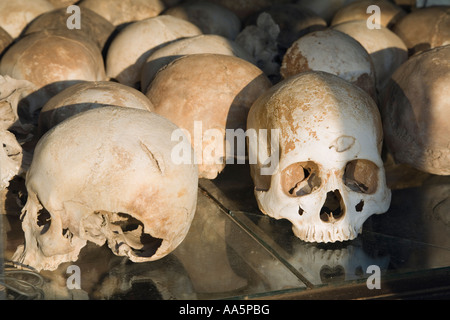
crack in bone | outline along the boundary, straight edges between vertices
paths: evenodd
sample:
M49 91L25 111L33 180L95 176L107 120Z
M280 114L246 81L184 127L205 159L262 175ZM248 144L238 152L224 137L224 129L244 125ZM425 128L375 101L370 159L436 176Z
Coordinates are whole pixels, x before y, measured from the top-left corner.
M139 141L141 147L148 156L150 160L154 163L159 172L163 175L164 175L164 163L158 159L155 155L148 147L145 143L140 140Z

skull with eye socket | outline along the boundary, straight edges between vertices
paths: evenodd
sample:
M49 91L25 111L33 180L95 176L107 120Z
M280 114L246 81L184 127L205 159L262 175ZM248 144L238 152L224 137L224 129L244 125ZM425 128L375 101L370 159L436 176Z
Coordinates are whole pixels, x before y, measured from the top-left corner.
M362 230L362 225L370 215L386 212L390 205L391 193L386 184L385 173L381 157L382 137L381 121L377 106L367 93L339 77L323 72L305 72L281 82L271 88L253 104L248 117L247 130L255 133L257 138L249 141L249 155L256 160L250 163L251 173L255 186L255 196L262 212L276 219L288 219L293 225L294 235L307 242L334 242L354 239Z

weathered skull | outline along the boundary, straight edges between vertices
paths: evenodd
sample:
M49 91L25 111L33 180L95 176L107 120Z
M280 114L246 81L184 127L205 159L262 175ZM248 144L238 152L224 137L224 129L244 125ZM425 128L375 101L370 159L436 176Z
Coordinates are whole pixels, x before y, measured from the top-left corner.
M304 36L295 41L287 51L283 58L280 73L284 79L301 72L313 70L316 71L322 71L334 74L356 85L369 93L372 98L376 99L376 83L374 66L369 54L363 46L356 40L350 36L342 32L331 29L320 31L315 31Z
M164 10L164 1L158 0L83 0L79 2L79 6L83 8L87 8L102 16L109 21L115 26L119 26L125 24L157 16Z
M253 63L253 59L245 49L233 41L217 35L200 35L196 36L190 37L175 41L158 49L148 57L142 69L141 82L141 91L145 93L149 85L153 80L158 71L176 59L185 55L194 54L208 53L229 55L238 57Z
M322 72L305 72L281 82L273 87L253 104L248 116L247 130L253 130L259 137L249 140L249 151L251 174L255 184L255 195L262 212L277 219L284 218L292 222L295 235L301 239L310 242L333 242L353 239L360 233L364 222L372 214L385 212L389 208L391 192L386 185L383 164L380 156L382 144L382 131L380 117L376 104L364 91L334 75Z
M384 128L386 145L393 156L396 162L409 165L419 170L433 174L444 175L450 175L450 128L447 123L450 116L450 102L448 89L450 85L450 44L418 53L410 58L396 70L386 88L380 105Z
M107 20L98 14L86 8L80 8L80 16L82 20L82 27L79 29L71 29L70 32L79 34L83 37L89 38L99 46L100 50L102 50L108 39L114 30L114 26ZM60 30L67 29L67 23L68 17L67 8L62 8L53 10L40 15L29 24L25 30L23 35L26 35L44 30L51 32L55 30L59 31Z
M414 54L418 52L441 46L450 44L450 6L436 6L417 9L403 17L394 27L393 30L404 42L409 50L410 55Z
M171 142L171 133L178 128L168 120L151 112L132 108L104 107L86 111L74 116L55 127L44 135L36 146L33 161L26 177L28 198L22 213L22 227L25 234L25 244L18 248L12 260L38 269L55 270L60 263L77 260L80 251L88 240L102 246L106 241L111 249L117 256L126 256L133 262L153 261L162 258L176 248L185 237L190 226L196 206L198 175L196 166L191 164L175 164L171 159L171 152L175 142Z
M0 150L0 190L2 190L8 186L10 181L20 172L23 153L22 152L22 148L16 139L13 133L6 130L0 130L0 143L2 144L2 148Z
M34 84L26 80L20 80L14 79L8 76L0 76L0 129L10 130L22 134L27 134L31 132L33 128L33 114L37 113L42 106L42 99L39 94L35 92L37 88Z
M106 62L106 71L109 79L113 79L123 84L135 87L139 87L142 67L149 56L158 48L175 40L202 34L199 28L187 21L168 15L163 15L146 19L129 24L123 29L119 33L112 41L107 53Z
M270 87L271 83L259 68L245 60L232 56L217 54L194 54L182 57L174 61L158 73L145 94L155 106L155 112L167 118L181 128L187 131L197 156L200 178L214 179L223 170L226 164L226 130L245 129L248 111L255 100Z
M28 156L25 157L27 164L24 163L24 156L21 144L31 138L34 127L32 116L38 109L41 104L35 103L33 95L36 88L32 83L25 80L19 80L13 79L7 76L0 76L0 142L2 146L0 149L0 190L8 186L11 179L20 173L28 164ZM20 135L18 140L15 134Z
M0 73L4 75L8 75L16 79L27 80L35 84L42 93L50 97L79 81L100 81L105 80L105 73L104 64L101 52L96 43L64 29L50 32L45 30L27 35L21 38L10 47L1 59L0 68Z
M46 103L39 114L39 129L40 133L44 133L59 123L72 116L86 110L106 106L114 106L134 108L153 111L153 106L147 97L142 93L135 89L119 83L107 81L88 81L73 85L54 96Z
M374 5L378 6L380 9L380 25L389 28L396 24L406 13L401 7L390 1L386 0L359 0L350 3L339 9L335 14L331 22L332 26L345 22L359 20L363 20L367 21L370 16L367 12L368 7Z
M54 6L47 0L14 0L16 1L0 0L0 26L4 29L14 38L19 37L21 33L28 23L41 14L45 12L53 10Z
M385 27L371 29L367 28L367 23L363 20L357 20L342 23L335 26L332 28L350 36L359 42L366 50L370 56L373 63L376 78L377 88L380 92L385 85L394 71L403 63L408 59L408 49L401 39L392 31Z

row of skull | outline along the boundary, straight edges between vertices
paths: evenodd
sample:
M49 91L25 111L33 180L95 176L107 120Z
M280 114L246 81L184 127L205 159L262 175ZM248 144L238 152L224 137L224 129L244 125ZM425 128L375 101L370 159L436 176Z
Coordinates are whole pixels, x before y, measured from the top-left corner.
M445 45L407 58L407 47L387 28L371 30L372 42L385 41L398 50L388 51L376 64L363 45L345 31L358 29L363 35L367 28L357 22L311 32L301 37L288 48L279 69L282 80L275 83L263 69L278 53L261 58L259 48L267 35L273 30L277 40L282 31L271 17L262 14L253 29L244 29L235 41L216 35L205 35L193 23L168 15L161 15L132 23L120 30L108 47L104 69L102 52L106 42L104 36L88 42L78 34L44 28L46 20L35 20L28 29L29 34L17 40L5 53L0 63L2 79L4 153L1 164L3 188L22 169L26 175L27 201L22 213L25 244L17 249L14 259L37 269L55 269L63 262L75 260L88 240L100 245L107 243L113 252L136 262L158 259L173 251L186 236L195 213L198 178L215 179L225 167L225 162L174 164L170 157L176 142L170 138L175 129L182 128L194 136L194 121L201 121L205 129L213 128L225 134L226 129L278 130L278 137L258 137L257 161L249 167L255 186L255 197L262 212L276 219L287 219L292 222L294 234L302 240L314 242L331 242L355 239L369 216L388 211L391 194L387 184L381 156L383 143L383 125L388 146L396 158L431 173L449 174L449 145L446 125L438 126L448 112L448 103L442 89L449 83L449 47ZM269 176L261 173L269 165L275 147L279 155L275 171ZM30 162L11 130L23 145L38 140ZM184 145L199 156L211 141L203 141L201 145L191 145L187 138ZM427 118L410 119L425 109L430 113ZM252 42L248 38L255 33L261 35ZM449 9L441 8L444 20ZM92 22L99 29L107 24ZM159 33L162 38L145 36Z

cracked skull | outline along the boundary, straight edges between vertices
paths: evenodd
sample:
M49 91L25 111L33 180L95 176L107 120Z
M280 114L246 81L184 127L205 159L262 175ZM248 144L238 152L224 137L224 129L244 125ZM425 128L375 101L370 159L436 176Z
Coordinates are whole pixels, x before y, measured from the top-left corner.
M262 95L253 105L248 116L247 129L256 133L256 140L249 140L249 156L256 160L250 162L251 173L255 186L255 196L262 212L276 219L288 219L293 225L293 231L298 238L310 242L334 242L354 239L361 231L364 221L373 214L384 213L389 207L391 194L386 185L383 163L380 155L382 144L382 132L379 112L375 103L363 90L332 74L321 72L305 72L281 82Z
M106 106L80 113L53 128L43 136L36 147L33 160L26 177L28 198L22 213L22 226L25 236L25 244L18 247L13 260L40 270L55 270L62 262L77 261L80 250L90 241L98 245L107 244L114 254L127 257L134 262L152 261L164 257L176 248L185 237L192 221L196 206L198 175L196 166L188 164L175 165L171 160L171 134L177 127L164 118L146 110Z

